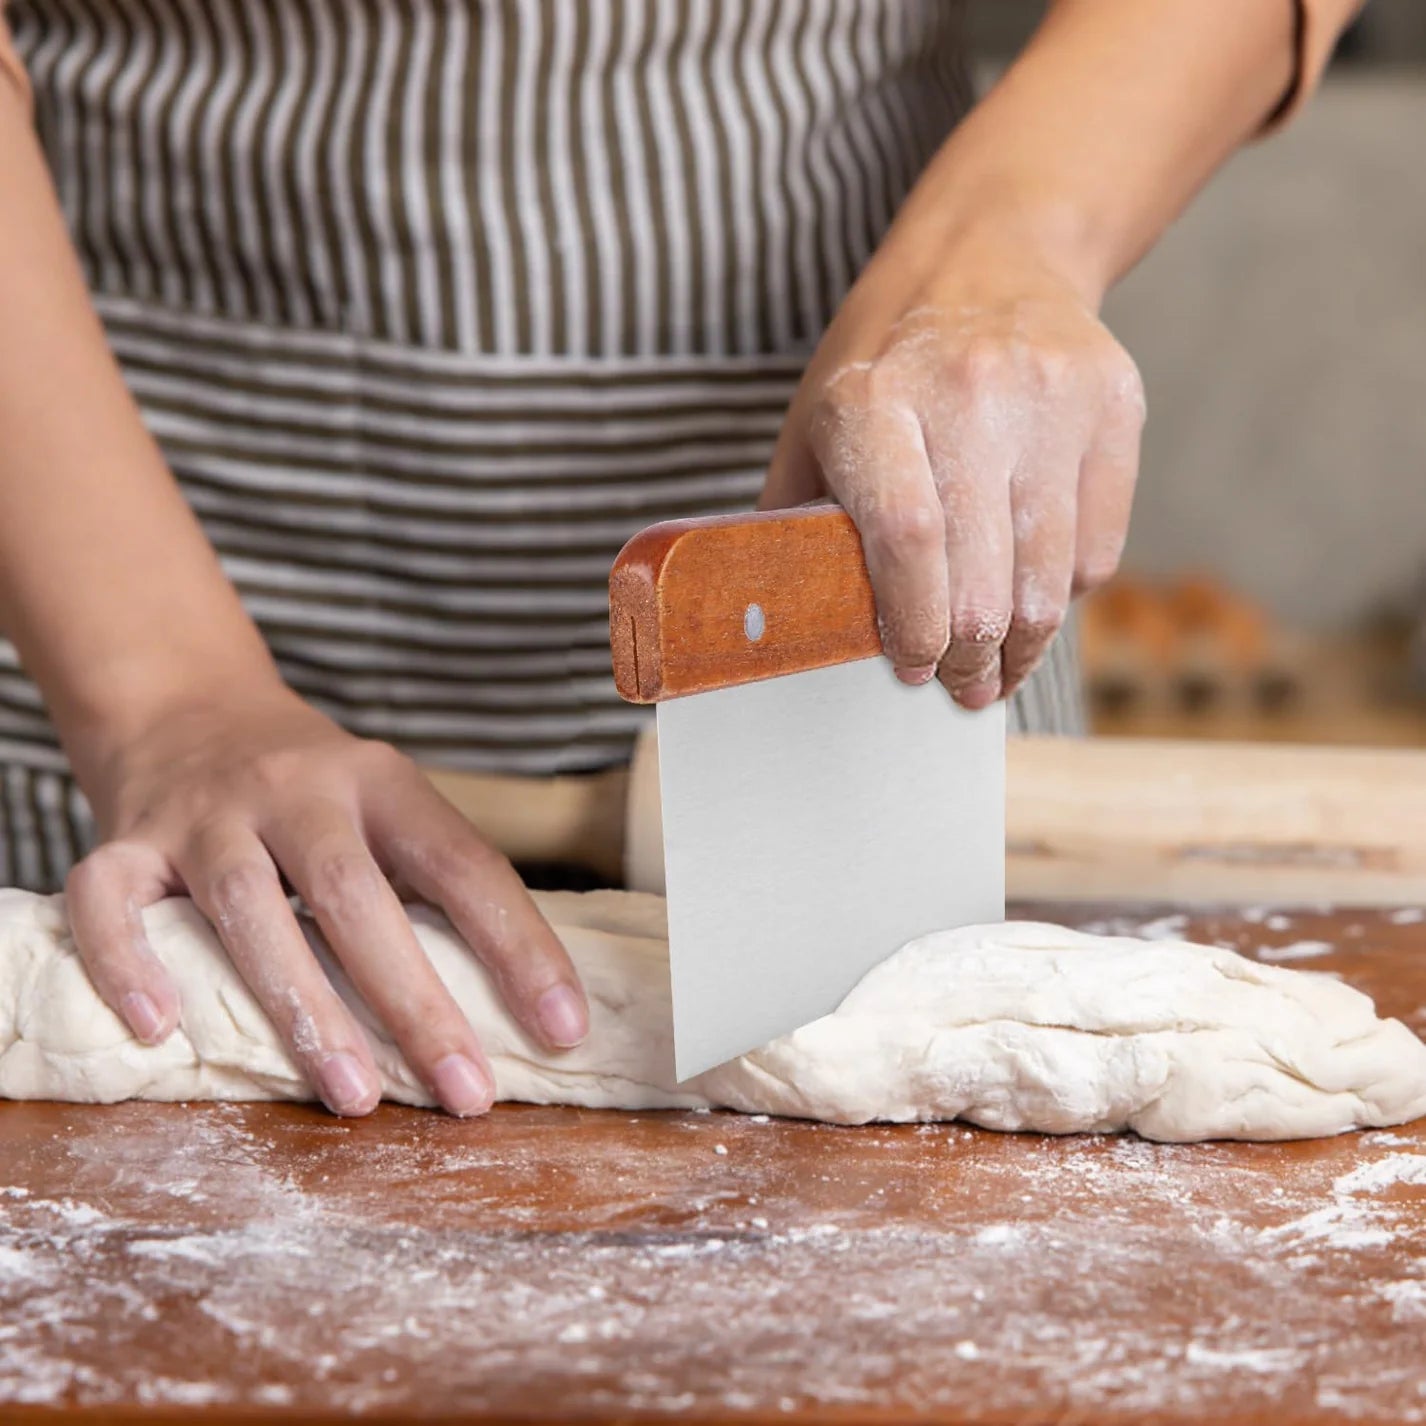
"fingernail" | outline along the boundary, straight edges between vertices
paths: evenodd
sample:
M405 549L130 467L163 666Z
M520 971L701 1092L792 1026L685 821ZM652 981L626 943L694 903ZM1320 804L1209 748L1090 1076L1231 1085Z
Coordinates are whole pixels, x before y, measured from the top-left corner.
M465 1116L483 1113L491 1106L494 1098L494 1088L489 1079L472 1060L462 1054L451 1054L436 1063L432 1071L434 1088L441 1103L452 1115Z
M131 992L122 998L121 1007L125 1019L136 1036L146 1044L155 1044L163 1037L164 1023L155 1003L148 995L142 992Z
M936 665L926 665L910 668L896 668L896 677L904 683L914 686L920 686L925 684L935 677L936 671Z
M346 1052L330 1054L320 1064L319 1075L324 1101L333 1112L339 1114L354 1114L362 1112L371 1102L371 1084L364 1068L354 1055Z
M550 1041L560 1047L574 1047L588 1034L588 1013L581 999L569 985L559 984L544 992L537 1004L538 1019Z

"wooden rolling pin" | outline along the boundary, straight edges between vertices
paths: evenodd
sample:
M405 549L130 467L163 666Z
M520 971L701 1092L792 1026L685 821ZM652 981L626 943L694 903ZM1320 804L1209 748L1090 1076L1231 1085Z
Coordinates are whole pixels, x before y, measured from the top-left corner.
M1243 904L1426 905L1426 752L1124 739L1026 737L1008 744L1007 885L1013 899ZM430 771L433 784L516 862L562 862L583 867L637 890L664 890L656 744L651 731L639 743L632 766L584 776L537 779Z

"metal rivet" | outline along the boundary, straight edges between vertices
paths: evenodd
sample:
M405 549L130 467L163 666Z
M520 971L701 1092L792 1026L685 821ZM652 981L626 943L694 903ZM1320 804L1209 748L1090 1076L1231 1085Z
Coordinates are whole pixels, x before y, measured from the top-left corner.
M752 603L747 606L744 618L744 630L747 638L753 642L759 641L763 636L766 627L764 611L758 603Z

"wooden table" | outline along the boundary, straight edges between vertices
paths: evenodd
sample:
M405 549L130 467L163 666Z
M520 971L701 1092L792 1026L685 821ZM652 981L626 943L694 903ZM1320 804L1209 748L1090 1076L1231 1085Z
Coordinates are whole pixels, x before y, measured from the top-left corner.
M5 1106L0 1117L0 1418L253 1420L544 1419L725 1421L1222 1422L1426 1421L1426 1126L1295 1145L1156 1146L1134 1139L1004 1137L955 1126L841 1128L718 1114L628 1114L508 1107L477 1123L388 1108L358 1124L294 1106ZM1340 972L1418 1030L1426 1030L1426 927L1410 913L1255 914L1192 920L1188 932L1246 950L1330 940L1333 955L1298 945L1296 965Z

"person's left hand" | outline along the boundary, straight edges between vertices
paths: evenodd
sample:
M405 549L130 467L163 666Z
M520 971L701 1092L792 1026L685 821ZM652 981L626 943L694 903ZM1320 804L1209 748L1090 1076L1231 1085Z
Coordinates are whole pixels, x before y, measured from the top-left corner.
M1095 314L1099 297L1043 244L1009 234L927 238L912 222L899 222L848 297L814 355L784 425L760 505L777 509L831 494L858 525L877 602L884 650L905 682L922 683L937 675L962 705L977 709L1015 691L1037 664L1063 621L1072 594L1097 586L1114 574L1124 545L1137 469L1145 400L1136 366Z

